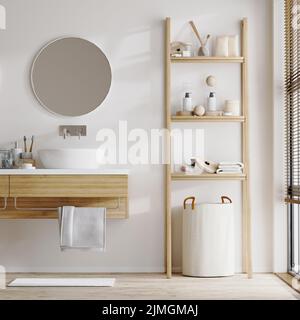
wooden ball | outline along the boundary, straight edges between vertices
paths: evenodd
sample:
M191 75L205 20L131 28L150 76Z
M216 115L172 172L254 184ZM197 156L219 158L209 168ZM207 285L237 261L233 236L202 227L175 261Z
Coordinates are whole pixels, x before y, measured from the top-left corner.
M216 78L213 76L209 76L208 78L207 76L206 82L209 87L215 87L216 85Z
M196 106L194 109L194 115L199 116L204 116L206 112L206 110L203 106L199 105L201 106Z

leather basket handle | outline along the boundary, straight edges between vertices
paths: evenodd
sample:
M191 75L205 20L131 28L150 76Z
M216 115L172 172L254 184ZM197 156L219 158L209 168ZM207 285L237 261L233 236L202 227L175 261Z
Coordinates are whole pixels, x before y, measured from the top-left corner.
M227 203L226 202L226 200L230 202L228 203L232 203L232 201L229 197L225 196L223 196L221 197L222 203L223 204Z
M195 204L196 198L194 197L189 197L184 200L184 204L183 205L185 210L187 207L187 202L190 200L192 200L192 210L196 209L195 208Z

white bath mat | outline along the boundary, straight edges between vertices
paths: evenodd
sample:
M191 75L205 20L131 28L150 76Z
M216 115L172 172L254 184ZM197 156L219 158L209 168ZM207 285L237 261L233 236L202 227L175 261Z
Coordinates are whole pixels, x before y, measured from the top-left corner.
M8 284L8 287L114 287L115 278L17 278Z

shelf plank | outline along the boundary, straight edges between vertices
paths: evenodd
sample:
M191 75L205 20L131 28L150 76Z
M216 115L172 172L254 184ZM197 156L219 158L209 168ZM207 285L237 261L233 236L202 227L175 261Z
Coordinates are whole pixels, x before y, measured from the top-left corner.
M195 56L193 57L172 57L170 58L172 63L244 63L244 57L215 57L211 56L209 57Z
M245 122L245 117L241 116L205 116L201 117L193 116L172 116L171 118L172 122Z
M200 174L196 175L192 174L176 173L172 173L172 180L175 181L181 181L200 180L222 180L237 180L241 181L246 180L246 175L244 174Z

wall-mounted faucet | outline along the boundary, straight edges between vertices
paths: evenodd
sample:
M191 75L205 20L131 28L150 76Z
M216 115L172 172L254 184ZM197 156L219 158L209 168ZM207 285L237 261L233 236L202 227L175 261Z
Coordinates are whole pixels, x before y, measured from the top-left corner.
M64 130L63 128L63 138L66 139L66 137L70 135L69 131L65 128Z
M80 139L83 136L87 136L87 126L83 125L61 125L63 126L59 126L59 135L64 137L62 138L66 139L68 137L72 136L76 136Z
M82 128L79 128L78 133L78 137L80 141L82 133Z

